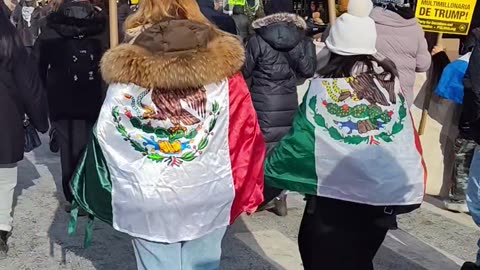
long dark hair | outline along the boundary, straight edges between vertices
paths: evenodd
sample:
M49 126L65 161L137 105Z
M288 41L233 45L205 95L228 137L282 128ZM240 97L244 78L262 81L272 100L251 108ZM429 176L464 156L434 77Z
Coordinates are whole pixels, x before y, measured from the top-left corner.
M344 56L332 53L329 60L328 64L317 72L321 77L326 78L338 78L349 77L357 75L355 71L356 68L361 68L362 72L373 73L379 74L375 71L374 64L376 63L379 67L383 69L383 74L389 74L390 80L393 81L398 76L398 72L395 65L392 61L387 58L383 59L379 59L371 55L364 55Z
M16 30L9 20L3 9L0 9L0 65L4 66L10 64L12 60L14 53L19 49L23 49L21 41L17 34Z

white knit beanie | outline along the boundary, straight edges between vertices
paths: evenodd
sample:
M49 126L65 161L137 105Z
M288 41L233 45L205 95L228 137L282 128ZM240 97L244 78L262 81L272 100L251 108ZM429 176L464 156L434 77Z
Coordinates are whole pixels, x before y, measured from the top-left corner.
M350 0L349 3L347 12L340 16L332 27L326 42L328 49L333 53L346 56L355 55L371 55L376 54L376 42L377 36L375 22L369 16L373 8L372 0Z

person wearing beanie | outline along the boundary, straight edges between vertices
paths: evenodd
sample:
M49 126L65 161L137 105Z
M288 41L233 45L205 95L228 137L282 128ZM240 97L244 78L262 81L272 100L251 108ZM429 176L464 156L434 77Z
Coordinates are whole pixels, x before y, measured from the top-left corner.
M312 39L306 37L306 22L297 15L289 13L278 13L254 21L252 25L256 33L248 41L246 48L246 59L243 71L244 78L251 80L250 90L263 135L267 144L267 153L289 132L296 111L298 107L297 86L297 79L304 78L309 78L314 75L316 68L315 46ZM266 186L264 191L265 203L259 210L270 210L280 216L287 216L286 195L282 190Z
M416 76L416 72L426 72L430 68L431 62L431 54L428 47L424 32L417 20L413 10L405 0L373 0L374 8L370 16L375 21L378 37L376 47L379 53L393 61L398 69L399 74L399 78L406 95L407 103L411 106L414 101L414 87Z
M369 15L373 6L370 0L350 1L347 13L343 14L332 27L326 42L330 55L327 65L318 70L294 119L292 129L269 154L265 163L265 184L281 189L286 189L306 194L307 202L299 233L299 248L305 270L329 269L348 270L373 270L373 260L389 229L397 229L397 215L409 212L419 207L423 200L425 172L420 144L398 76L398 72L391 61L376 54L376 27Z

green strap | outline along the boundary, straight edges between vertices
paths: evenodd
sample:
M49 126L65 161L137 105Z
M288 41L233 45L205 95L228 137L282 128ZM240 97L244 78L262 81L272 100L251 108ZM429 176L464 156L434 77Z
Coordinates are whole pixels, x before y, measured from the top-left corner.
M74 202L73 200L72 205L71 213L71 218L68 227L68 234L71 235L75 234L76 230L77 223L78 217L78 212L79 210L78 205L75 200Z
M94 216L89 214L88 216L88 220L85 232L84 247L87 248L91 245L92 236L93 230L94 220Z
M68 227L68 231L69 235L73 235L76 231L76 229L78 218L79 205L74 200L72 204L71 214L71 218ZM87 248L91 245L92 233L93 233L94 217L93 215L89 214L88 216L88 220L85 232L84 247Z

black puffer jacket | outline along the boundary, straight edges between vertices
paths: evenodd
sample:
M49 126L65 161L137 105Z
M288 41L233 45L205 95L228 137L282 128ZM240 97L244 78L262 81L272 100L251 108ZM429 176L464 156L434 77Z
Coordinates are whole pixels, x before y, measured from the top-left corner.
M247 44L247 56L243 72L245 77L251 80L250 90L261 128L267 144L267 150L269 150L288 133L291 127L295 112L298 107L297 87L297 79L313 77L316 67L315 47L312 40L305 36L306 25L304 20L297 15L285 13L279 13L257 20L253 24L256 34L250 38Z
M464 93L463 108L459 127L461 135L465 138L474 140L480 145L480 27L472 31L468 39L467 43L474 47L464 81Z
M108 38L106 28L106 16L100 12L92 5L87 2L71 2L61 6L58 11L50 14L47 18L47 22L35 45L35 53L39 61L40 73L47 90L50 110L50 116L52 120L70 119L95 121L97 117L103 100L104 92L102 79L99 70L99 64L102 56L108 47Z

